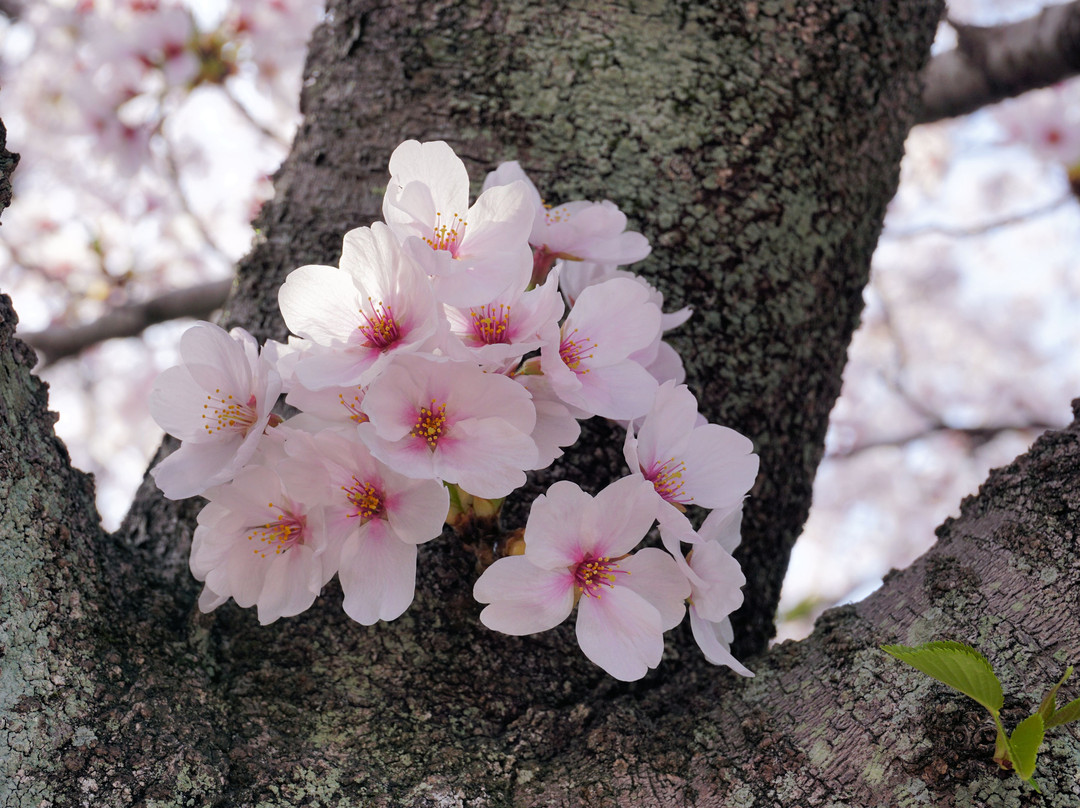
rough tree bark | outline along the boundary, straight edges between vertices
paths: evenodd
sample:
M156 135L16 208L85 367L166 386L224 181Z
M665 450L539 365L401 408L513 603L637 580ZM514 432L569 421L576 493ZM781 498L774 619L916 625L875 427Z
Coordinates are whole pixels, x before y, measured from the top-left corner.
M1080 426L1043 438L1025 458L994 475L930 553L864 603L828 612L809 640L764 651L789 550L801 526L869 262L920 93L917 80L940 8L911 0L770 1L722 4L441 2L380 4L340 0L314 35L302 99L305 121L258 224L261 240L242 265L226 319L265 337L284 337L274 292L286 273L300 264L336 261L343 232L377 217L389 152L402 138L447 139L480 171L501 159L518 158L553 199L611 197L627 210L657 248L644 267L675 304L691 303L698 313L677 339L706 414L755 438L763 470L748 507L741 558L749 577L738 648L759 676L747 681L704 663L685 630L672 634L662 667L632 686L615 682L581 657L569 626L532 638L497 636L476 622L473 558L448 535L422 548L416 603L401 620L365 629L344 617L334 587L308 613L264 627L231 604L201 616L185 558L198 504L166 502L145 485L120 531L111 537L99 529L89 479L68 467L27 348L13 338L14 312L0 298L0 651L0 804L15 806L455 806L979 805L1018 798L1028 787L992 768L993 737L977 708L877 652L877 644L947 637L975 643L997 663L1016 707L1030 705L1080 650L1078 519ZM621 473L616 430L593 423L584 444L530 489L564 476L598 485ZM1048 807L1077 804L1080 739L1068 728L1049 737L1039 775Z

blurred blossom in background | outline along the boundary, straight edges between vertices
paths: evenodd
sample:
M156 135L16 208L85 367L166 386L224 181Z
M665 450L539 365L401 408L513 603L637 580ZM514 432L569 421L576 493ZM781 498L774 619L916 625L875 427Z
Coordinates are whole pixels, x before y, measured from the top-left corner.
M1080 204L1070 189L1069 168L1080 162L1080 83L1073 81L988 108L965 118L917 127L909 135L901 179L874 261L861 325L849 352L842 395L834 409L809 521L793 555L781 603L780 639L801 637L824 607L868 595L890 568L906 566L934 541L933 530L984 479L989 469L1011 461L1044 429L1069 423L1071 399L1080 393ZM297 107L306 42L323 13L321 4L298 0L112 0L6 0L0 3L0 114L8 130L8 147L23 157L14 179L16 197L0 228L0 288L13 297L23 334L92 321L116 307L229 277L254 237L249 222L272 191L268 178L284 158L299 119ZM39 371L51 386L51 406L61 414L56 427L78 466L95 474L105 527L117 527L162 435L147 413L148 390L159 371L175 363L178 338L190 320L152 326L139 338L110 340ZM1032 16L1043 4L1021 0L953 0L948 17L962 23L990 25ZM936 50L951 48L956 33L943 23Z

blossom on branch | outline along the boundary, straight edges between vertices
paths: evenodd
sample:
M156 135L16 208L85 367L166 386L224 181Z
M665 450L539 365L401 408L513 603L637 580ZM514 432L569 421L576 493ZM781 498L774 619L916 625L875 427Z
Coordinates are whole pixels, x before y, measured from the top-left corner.
M151 415L164 430L182 441L181 447L151 470L155 482L167 498L178 499L198 495L210 487L230 480L253 456L281 390L281 379L269 363L261 358L255 338L240 328L228 333L211 323L198 323L183 334L180 343L181 364L160 374L151 392L149 403Z
M660 663L663 652L663 632L679 624L685 612L684 600L690 595L690 585L672 557L658 548L646 548L630 554L654 523L653 506L643 490L649 486L639 479L628 477L609 485L594 498L569 481L558 481L534 501L525 529L525 554L499 559L481 575L474 587L474 598L487 605L479 617L488 628L520 636L553 628L567 618L577 603L576 639L587 657L616 678L629 682L640 678Z

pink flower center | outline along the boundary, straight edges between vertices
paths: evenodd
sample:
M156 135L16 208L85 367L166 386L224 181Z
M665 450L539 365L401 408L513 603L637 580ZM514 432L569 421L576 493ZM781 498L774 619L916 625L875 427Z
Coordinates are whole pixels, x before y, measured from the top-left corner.
M454 213L447 224L442 221L442 214L437 212L432 237L423 239L435 250L448 250L456 259L460 243L463 239L467 224L466 220Z
M586 557L572 568L576 587L582 596L600 598L603 587L614 588L617 574L629 575L629 571L618 568L618 562L624 556L613 560L608 557L595 558L591 557Z
M384 305L381 301L376 303L369 298L373 314L369 316L361 310L361 314L367 323L358 326L358 330L364 335L369 345L384 351L398 341L401 335L399 326L394 317L392 307Z
M347 499L356 509L353 513L348 514L348 518L359 517L363 524L374 518L382 517L384 508L384 494L370 482L362 482L354 476L352 480L352 486L341 486Z
M674 458L670 458L662 463L655 462L647 469L641 468L644 477L652 483L656 491L667 501L682 505L691 504L694 498L686 495L683 490L684 485L683 474L686 469L685 463Z
M205 411L202 415L204 429L212 436L222 432L237 432L245 435L258 419L255 396L251 395L246 404L241 404L234 400L233 395L221 396L221 389L216 389L213 395L207 395L207 403L202 406Z
M306 524L303 515L298 516L289 511L279 508L281 515L275 520L254 528L247 537L249 541L258 542L253 552L263 558L269 553L280 555L298 544L302 544L305 536ZM271 502L268 507L273 508L277 507Z
M579 332L575 329L568 335L564 336L560 345L560 356L563 362L573 371L577 372L582 361L592 358L592 354L587 352L596 347L592 340L587 337L578 340L573 337ZM584 373L589 372L587 368L579 372Z
M343 393L338 393L339 403L350 413L349 418L356 423L363 423L369 420L366 414L360 410L360 404L363 398L358 387L357 392L353 394L351 398L347 399Z
M445 402L441 403L431 398L430 407L421 407L417 413L413 429L409 433L411 437L424 439L430 450L434 451L440 439L444 434L446 426Z
M493 303L478 309L474 308L470 310L472 320L473 332L478 341L487 344L509 343L508 329L510 322L510 306L501 304L496 307Z

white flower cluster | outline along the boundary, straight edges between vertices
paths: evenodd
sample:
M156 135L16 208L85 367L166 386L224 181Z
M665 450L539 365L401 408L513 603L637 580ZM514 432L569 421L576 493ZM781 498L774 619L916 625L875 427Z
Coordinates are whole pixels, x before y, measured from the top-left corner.
M579 437L578 420L596 415L629 423L623 451L631 473L592 497L570 481L559 481L534 502L521 541L484 571L474 588L485 626L514 635L551 629L577 609L577 637L586 656L620 680L636 680L661 661L664 634L690 613L694 635L709 660L751 675L730 653L730 615L741 603L744 578L731 553L738 541L741 503L756 478L758 460L747 437L702 419L676 353L662 339L663 330L684 322L690 311L662 315L662 295L644 280L614 266L640 260L651 251L643 235L625 230L626 218L613 203L579 201L549 208L515 162L499 166L471 207L466 167L446 143L407 141L394 150L383 208L385 222L347 232L339 266L304 266L290 273L279 293L280 309L293 336L287 345L268 343L260 352L252 336L201 322L181 340L182 365L162 373L151 396L151 414L182 446L151 471L160 489L171 499L203 494L209 501L198 518L189 566L205 586L199 606L207 612L231 597L242 607L256 606L262 624L306 610L336 572L349 616L366 625L400 616L414 599L417 545L439 536L453 501L458 525L482 505L489 514L536 469L545 468ZM302 413L284 421L270 411L281 393ZM690 505L713 510L697 532L684 513ZM657 522L664 546L633 550Z

